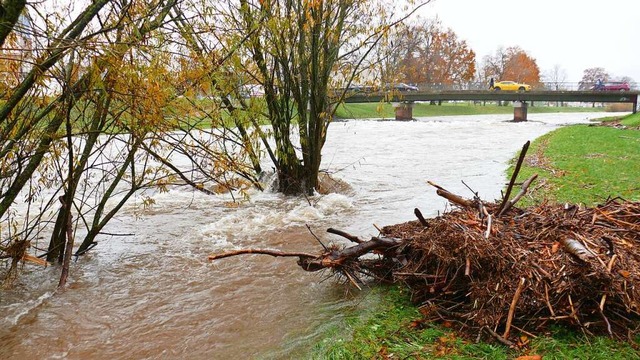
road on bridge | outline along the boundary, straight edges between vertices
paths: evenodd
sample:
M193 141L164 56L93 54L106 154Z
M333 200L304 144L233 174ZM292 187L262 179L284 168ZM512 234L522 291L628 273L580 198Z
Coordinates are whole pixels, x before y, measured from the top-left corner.
M526 102L530 101L585 102L628 103L632 103L634 114L637 109L637 100L640 92L636 91L542 91L516 92L478 90L447 90L443 91L408 91L374 92L368 93L360 92L352 94L347 93L344 100L345 103L388 102L404 102L408 103L419 101L458 101L462 100L471 101L513 101Z

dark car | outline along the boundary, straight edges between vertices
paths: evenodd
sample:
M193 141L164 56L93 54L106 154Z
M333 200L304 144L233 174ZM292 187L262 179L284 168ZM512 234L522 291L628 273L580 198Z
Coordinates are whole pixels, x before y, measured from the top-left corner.
M419 91L419 89L417 86L404 83L387 83L383 85L383 90L387 91L392 90L394 90L402 92Z
M624 82L608 82L601 84L597 84L592 87L592 90L603 91L630 91L630 86L628 83Z

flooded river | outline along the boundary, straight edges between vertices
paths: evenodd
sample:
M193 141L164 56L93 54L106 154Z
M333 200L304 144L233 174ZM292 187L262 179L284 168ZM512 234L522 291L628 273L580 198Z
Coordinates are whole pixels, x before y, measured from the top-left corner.
M471 196L461 179L484 199L497 199L504 185L507 162L527 142L562 125L583 122L606 114L531 114L527 123L508 123L509 115L431 117L409 122L379 121L349 121L332 123L325 148L323 166L353 187L353 192L314 197L309 199L284 197L273 193L253 193L250 201L232 209L224 204L230 199L181 190L156 195L153 207L144 210L139 201L133 202L111 224L107 232L133 235L103 237L96 248L73 264L67 292L53 295L60 269L34 270L30 265L14 290L0 292L0 359L68 358L73 359L176 359L301 358L321 338L324 331L337 325L345 315L367 305L367 292L345 294L345 287L326 277L328 273L307 273L298 268L294 258L276 259L266 256L248 256L231 258L209 263L206 255L224 250L249 247L315 252L319 251L319 245L306 228L307 223L324 242L343 242L325 233L325 228L334 227L366 238L376 234L373 224L380 226L413 220L413 209L417 207L428 217L445 209L445 203L425 181L431 180L457 193ZM48 273L48 280L42 283L42 272Z

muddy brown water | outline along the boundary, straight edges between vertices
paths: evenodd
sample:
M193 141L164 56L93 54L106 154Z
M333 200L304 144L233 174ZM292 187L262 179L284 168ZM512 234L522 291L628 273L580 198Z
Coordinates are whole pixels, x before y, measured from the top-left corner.
M97 248L73 264L67 290L53 295L59 272L55 267L42 270L27 266L14 290L0 292L0 359L156 359L305 358L314 345L323 339L328 330L340 328L342 319L376 303L367 290L355 292L327 277L328 273L307 273L298 268L294 258L276 259L266 256L243 256L208 263L209 253L236 248L254 247L313 252L319 251L319 245L306 230L307 223L324 242L343 242L323 232L328 227L339 228L365 238L377 234L373 224L381 226L413 219L413 209L417 207L427 216L435 216L447 206L425 182L431 180L457 193L471 196L461 179L485 199L496 199L504 185L507 162L524 143L565 124L578 123L607 114L532 114L528 123L507 123L508 115L425 118L410 122L374 121L335 122L330 127L323 165L354 188L351 193L316 196L310 199L289 198L273 193L254 193L250 201L235 208L224 207L227 197L208 197L182 190L154 195L155 205L145 211L137 198L111 224L108 232L135 235L102 237Z

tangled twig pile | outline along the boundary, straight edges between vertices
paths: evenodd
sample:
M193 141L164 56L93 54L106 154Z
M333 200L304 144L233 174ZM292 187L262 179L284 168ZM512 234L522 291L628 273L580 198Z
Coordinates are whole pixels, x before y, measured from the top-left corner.
M473 327L484 327L502 332L504 340L508 338L512 325L534 333L553 321L579 326L587 332L626 335L628 331L637 329L640 312L639 270L640 266L640 203L610 200L606 204L593 208L544 204L524 210L514 209L493 221L487 232L488 219L470 206L459 209L423 223L415 221L383 228L384 236L403 239L406 247L403 252L407 258L405 265L393 271L394 280L405 282L412 290L414 300L430 305L433 315L442 318L455 319ZM490 211L496 208L497 204L483 204Z

